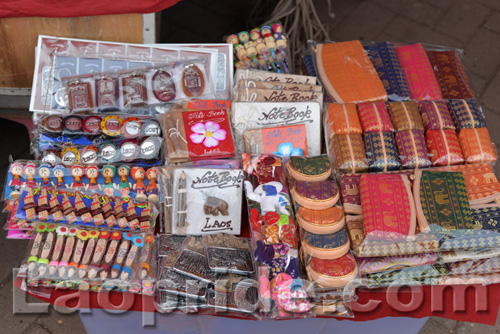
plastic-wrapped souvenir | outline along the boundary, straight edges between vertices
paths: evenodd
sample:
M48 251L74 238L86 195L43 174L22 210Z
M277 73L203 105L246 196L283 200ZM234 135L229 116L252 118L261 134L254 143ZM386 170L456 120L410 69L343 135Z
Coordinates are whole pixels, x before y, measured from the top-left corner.
M364 134L364 142L367 156L369 157L369 171L390 171L399 169L400 163L398 158L396 145L393 134L392 132L368 132Z
M466 100L463 99L459 100L449 100L449 105L452 117L458 130L465 128L481 128L486 127L484 116L480 108L476 103L476 100L472 99Z
M473 128L471 129L465 128L460 130L458 137L466 163L488 162L493 163L497 161L497 153L493 145L487 128Z
M395 134L396 145L397 145L402 168L411 168L412 169L417 168L425 168L430 167L432 163L428 156L424 133L422 130L411 130L409 131L400 131Z
M325 127L326 125L327 138L329 139L336 135L344 135L354 133L362 134L362 129L355 104L350 103L346 104L342 104L330 103L327 108L326 122Z
M358 111L359 117L361 124L364 133L369 132L375 132L394 131L394 127L387 111L387 108L384 102L377 102L373 103L372 102L368 103L362 103L358 104Z
M419 109L426 132L428 130L436 130L455 129L455 126L450 114L448 106L448 102L444 100L437 101L419 101Z
M446 166L463 164L464 159L461 147L457 137L455 131L451 130L427 130L426 137L427 147L433 166Z
M420 130L423 131L424 127L418 109L416 102L412 101L406 102L389 102L389 113L393 124L396 131Z
M364 143L361 134L351 134L347 135L335 135L331 143L330 150L331 155L333 152L334 160L334 164L336 169L342 172L365 172L368 168L368 162L366 156Z

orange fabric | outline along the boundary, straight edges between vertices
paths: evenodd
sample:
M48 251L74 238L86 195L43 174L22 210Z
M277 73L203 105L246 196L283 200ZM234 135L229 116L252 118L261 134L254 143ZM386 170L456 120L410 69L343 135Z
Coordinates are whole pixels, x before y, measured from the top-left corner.
M356 107L356 105L351 103L347 104L340 104L332 103L328 105L327 114L327 122L326 120L328 135L327 133L329 139L334 135L345 135L353 133L357 133L361 134L362 130Z
M497 154L494 148L487 128L475 128L471 129L465 128L460 131L458 138L459 139L466 163L491 162L495 162L497 158Z
M359 41L351 41L347 42L321 44L317 44L316 57L318 70L318 74L326 90L335 101L341 103L346 103L350 102L357 103L361 102L387 100L387 94L381 81L375 69L369 59L362 45Z

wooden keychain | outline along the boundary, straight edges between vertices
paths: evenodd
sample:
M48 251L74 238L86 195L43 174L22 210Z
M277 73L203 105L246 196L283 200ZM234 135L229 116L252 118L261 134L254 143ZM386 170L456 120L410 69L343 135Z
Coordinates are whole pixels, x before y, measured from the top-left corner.
M80 192L75 192L75 208L77 211L77 216L80 216L83 222L84 223L88 223L92 221L91 209L87 208L82 199L79 193Z
M63 177L65 176L65 172L66 168L64 165L60 164L57 164L52 170L53 174L56 178L57 180L57 184L54 184L54 182L51 182L53 186L54 187L59 189L66 188L66 186Z
M55 232L57 225L53 224L48 224L46 231L45 241L42 250L40 257L37 262L38 268L38 276L40 277L44 275L49 267L49 259L51 255L52 251L54 247L56 237Z
M136 193L136 198L135 196L136 201L140 203L146 201L147 198L145 192L146 194L146 187L144 183L145 174L145 170L141 167L132 167L130 173L132 178L133 178L135 182L136 183L132 186Z
M254 64L257 69L262 70L262 68L256 57L257 53L257 51L255 48L255 42L251 41L248 32L244 31L243 31L238 34L238 36L239 42L242 43L247 53L247 54L252 60Z
M25 210L26 214L26 220L29 221L34 221L36 218L36 205L34 201L34 198L33 191L32 187L29 187L28 194L25 196L23 210Z
M97 241L96 241L100 234L100 232L96 230L90 230L88 233L89 236L83 257L79 266L78 267L78 278L82 280L85 276L88 270L88 266L90 263Z
M36 165L32 162L27 162L24 168L24 175L25 173L27 179L25 184L30 188L36 188L37 186L37 184L34 179L34 174L35 176L37 168Z
M244 63L247 68L252 68L252 65L249 60L246 51L243 46L239 44L239 40L237 36L233 34L233 35L228 36L226 40L226 43L233 44L234 51L237 57L240 61Z
M273 62L270 60L266 50L266 46L262 38L261 37L260 30L259 28L255 28L251 30L250 35L251 40L255 42L257 51L263 58L265 61L267 66L267 70L277 72L277 70Z
M43 222L47 220L49 215L50 206L48 204L48 195L47 188L45 187L43 188L42 188L40 196L38 198L38 204L36 208L36 212L38 213L38 220L42 221Z
M68 232L64 249L61 260L58 265L58 270L59 278L62 279L66 277L67 270L68 268L69 262L71 259L71 255L73 254L75 243L75 237L77 232L77 228L70 228Z
M123 239L118 249L118 254L117 254L113 265L111 268L111 278L115 279L119 276L122 269L123 264L127 256L128 252L130 248L130 244L133 237L133 233L123 233Z
M127 216L128 223L131 230L134 230L139 228L139 217L137 214L135 206L131 199L130 201L129 199L126 212Z
M281 71L275 50L277 49L274 38L272 34L271 28L268 26L265 26L261 27L261 34L264 39L265 44L267 49L270 53L274 62L276 69L278 73L281 73Z
M60 260L63 253L65 241L69 231L68 227L64 226L58 226L56 230L57 237L56 241L52 255L51 260L49 263L49 275L52 276L55 274L59 265L59 260Z
M63 219L63 215L55 189L50 189L50 193L51 197L49 203L50 209L49 211L49 215L52 215L54 222L58 222L62 220Z
M88 166L85 170L85 174L86 176L89 180L89 182L85 187L86 190L93 190L95 191L100 190L100 186L97 182L97 179L99 175L99 169L95 166Z
M76 189L84 187L84 185L81 179L84 173L84 167L80 165L76 164L70 168L70 173L74 180L73 184L71 186L67 185L66 184L67 188L76 188Z
M93 218L95 227L96 226L100 226L104 224L103 210L102 209L100 203L99 196L96 192L92 197L93 201L91 205L91 214Z
M120 183L118 184L118 188L122 198L126 198L130 197L129 192L130 194L131 184L128 179L128 175L130 174L130 167L125 165L118 167L118 174L120 177Z
M129 251L123 267L121 271L120 278L123 281L127 280L132 274L132 266L136 258L138 258L140 250L144 245L144 240L142 237L138 236L133 236L132 242L132 246Z
M141 276L141 280L145 279L149 274L151 269L148 263L147 263L150 257L150 256L154 256L153 252L152 251L154 246L155 238L154 240L154 235L150 234L145 236L144 241L145 239L145 244L139 261L142 262Z
M13 177L11 181L9 181L8 185L11 189L10 198L14 199L18 199L21 198L21 190L22 184L21 177L23 173L23 166L21 163L17 162L13 162L10 167L10 173Z
M34 228L37 233L33 242L33 244L27 261L28 267L28 271L29 273L33 273L37 265L38 259L40 256L42 250L44 233L46 231L47 225L44 223L40 223Z
M116 255L118 252L118 244L122 237L122 233L116 231L111 233L111 241L105 254L101 264L100 278L104 280L109 277L111 271L111 267L114 262Z
M115 185L113 181L113 177L114 177L116 173L116 168L111 165L107 165L102 168L102 175L103 175L105 179L104 184L102 187L104 190L104 194L109 197L113 197L114 192L115 188Z
M68 223L68 224L72 224L78 220L75 214L76 210L72 205L66 192L62 193L63 198L62 207L63 213Z
M100 233L92 258L90 266L90 270L88 272L88 279L94 279L97 275L100 269L100 266L105 253L106 253L106 247L108 243L108 240L111 235L111 233L107 231L104 231Z
M108 228L112 228L116 224L116 220L113 208L112 207L109 199L107 195L103 195L103 202L102 208L103 212L103 216L105 220L108 227Z
M283 66L284 70L285 73L289 73L287 62L287 58L285 50L287 46L287 42L285 36L282 34L284 29L282 25L278 23L276 23L271 26L275 38L277 47L279 48L282 59Z
M156 168L149 168L146 172L146 178L148 179L149 183L146 189L146 193L148 201L155 203L159 201L158 185L157 182L158 172Z
M68 278L72 279L77 272L77 271L84 252L85 247L87 239L88 239L89 235L88 231L79 229L77 232L76 237L77 237L75 249L73 253L72 260L69 264L68 273Z
M116 219L120 228L120 229L124 229L129 226L128 225L128 221L126 217L126 214L123 209L121 201L118 197L115 200L115 205L114 210Z
M143 210L142 209L141 215L139 219L140 223L140 228L141 232L149 232L151 228L150 222L151 216L151 207L149 202L148 202Z

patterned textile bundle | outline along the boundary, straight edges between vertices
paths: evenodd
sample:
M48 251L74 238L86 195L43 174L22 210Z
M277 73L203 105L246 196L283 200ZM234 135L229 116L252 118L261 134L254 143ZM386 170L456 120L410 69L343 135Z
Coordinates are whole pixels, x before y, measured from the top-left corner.
M369 171L390 171L399 169L400 165L396 146L392 132L365 132L364 138L366 154L369 159Z
M334 135L345 135L353 133L357 133L361 134L362 130L358 116L356 105L351 103L347 104L340 104L332 103L328 105L326 119L326 127L327 135L329 139Z
M424 133L420 130L415 130L411 131L400 131L395 134L395 138L398 149L402 167L407 169L422 168L426 168L431 166L431 162L428 156Z
M387 100L387 93L361 43L357 41L353 41L334 43L318 44L316 48L316 63L319 77L329 95L338 103L356 103L368 101L383 101Z
M342 172L363 172L368 169L368 165L363 140L361 134L351 134L347 135L334 135L329 152L333 152L335 159L334 163L336 169Z
M424 130L424 128L420 114L419 115L417 104L413 101L406 102L389 102L389 114L393 124L396 131L417 130Z
M466 162L470 164L482 162L495 162L497 159L497 153L492 144L490 136L487 128L475 128L471 129L465 128L460 131L459 136L458 136Z
M365 174L361 176L359 188L360 190L363 215L363 225L365 238L373 239L392 240L390 239L398 240L410 238L414 236L416 227L416 217L414 201L412 195L409 181L406 175L390 174Z
M424 126L426 131L431 130L441 130L450 129L455 130L455 125L450 114L447 101L443 100L438 101L419 101L419 107Z
M465 71L459 56L455 50L443 50L441 51L428 51L427 54L434 70L437 79L443 96L446 99L469 99L475 97L468 77Z
M411 99L419 101L422 100L439 100L443 99L439 85L437 81L431 64L424 49L420 43L416 44L396 47L396 52L408 85L410 92Z
M386 106L384 102L378 102L374 103L362 103L358 104L358 111L359 117L363 131L364 132L394 131L394 127L388 114Z
M364 47L367 53L369 58L374 66L380 79L383 84L388 96L389 100L396 101L410 100L410 95L409 90L394 47L390 42L383 42L379 43L371 44Z
M451 111L451 115L455 124L457 129L470 128L481 128L486 127L485 121L483 116L479 109L479 108L474 99L470 99L468 100L449 100L449 106Z
M445 166L463 164L464 160L463 154L457 137L455 131L451 130L429 130L426 134L426 138L428 150L433 166Z

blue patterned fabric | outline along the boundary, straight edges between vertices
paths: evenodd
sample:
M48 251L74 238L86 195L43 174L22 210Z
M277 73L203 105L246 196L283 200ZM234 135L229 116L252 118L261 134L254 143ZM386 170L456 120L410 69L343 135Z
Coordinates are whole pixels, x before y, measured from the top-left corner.
M393 134L392 132L366 132L364 135L365 150L369 160L369 171L386 171L397 170L400 168L400 164L398 154Z
M453 99L449 101L449 106L451 111L451 115L456 127L458 133L461 128L482 128L486 127L484 117L477 104L475 99L459 100L461 99Z
M396 101L410 100L410 95L407 83L403 73L393 45L389 42L383 42L379 43L364 46L369 58L374 66L380 79L382 82L387 93L389 100Z

